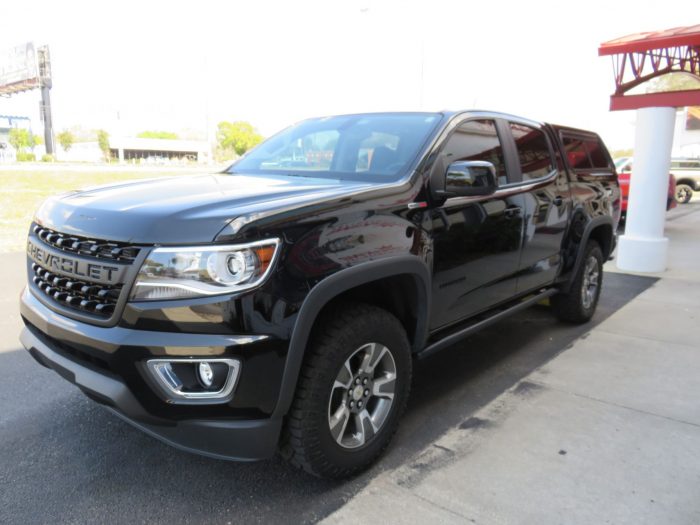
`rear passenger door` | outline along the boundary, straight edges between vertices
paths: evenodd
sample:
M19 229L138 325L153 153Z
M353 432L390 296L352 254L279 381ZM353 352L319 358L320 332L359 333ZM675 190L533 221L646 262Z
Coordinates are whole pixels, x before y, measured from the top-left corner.
M562 243L571 211L571 196L566 171L557 160L555 149L547 129L537 123L509 120L507 124L509 134L511 150L515 159L514 190L518 189L524 227L522 248L518 268L517 291L523 293L552 283L556 279L562 258Z

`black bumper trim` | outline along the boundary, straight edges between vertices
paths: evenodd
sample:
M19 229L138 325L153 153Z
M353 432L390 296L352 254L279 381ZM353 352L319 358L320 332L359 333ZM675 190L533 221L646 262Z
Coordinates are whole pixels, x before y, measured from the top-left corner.
M55 312L45 305L27 286L21 294L20 303L20 314L41 331L49 336L69 342L84 344L105 353L112 353L119 347L124 345L149 347L162 345L164 335L176 336L180 347L190 347L194 349L215 347L220 348L243 346L256 342L268 340L269 335L230 335L208 334L169 333L145 331L126 328L118 326L104 327L75 321Z
M55 371L65 379L77 386L89 397L105 405L123 419L150 435L178 449L218 459L249 461L269 458L275 453L282 425L282 418L251 420L189 420L173 421L156 418L146 411L124 383L62 356L25 327L20 336L21 343L40 364Z

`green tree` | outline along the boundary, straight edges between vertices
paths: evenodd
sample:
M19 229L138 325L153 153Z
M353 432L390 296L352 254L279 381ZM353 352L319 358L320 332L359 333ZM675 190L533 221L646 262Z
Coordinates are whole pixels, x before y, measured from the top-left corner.
M242 155L249 150L261 142L263 138L250 123L242 121L231 122L223 121L218 124L217 139L220 147L225 150L233 150L238 155Z
M700 79L692 75L684 73L671 73L653 79L645 83L647 93L686 90L700 89Z
M10 130L8 138L9 142L17 152L24 152L28 148L33 149L35 145L35 136L32 135L29 130L20 128L14 128Z
M622 149L611 151L611 155L614 159L624 157L629 157L633 156L633 149L629 148L627 149Z
M103 154L105 160L109 160L111 155L110 153L109 134L104 130L97 130L97 137L98 145Z
M162 131L145 131L138 134L137 137L140 138L166 139L171 140L176 140L180 137L176 133L172 132Z
M72 132L68 130L61 131L63 132L58 133L56 137L59 143L65 152L69 151L75 141L75 137Z

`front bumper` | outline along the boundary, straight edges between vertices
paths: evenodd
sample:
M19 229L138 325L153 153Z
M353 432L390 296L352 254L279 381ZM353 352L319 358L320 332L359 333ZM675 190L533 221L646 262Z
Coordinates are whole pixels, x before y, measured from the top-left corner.
M40 364L54 370L65 379L76 385L90 398L106 406L122 418L143 431L179 449L219 459L252 460L269 458L275 453L282 425L281 418L186 417L175 418L161 417L152 410L147 409L122 378L92 363L74 359L55 340L69 341L74 338L84 344L104 350L127 343L123 340L129 336L142 338L137 344L145 346L156 344L155 332L142 332L115 327L107 328L83 326L48 309L35 298L26 288L21 297L21 313L27 325L23 330L20 338L23 345ZM215 336L203 340L201 335L177 334L178 344L195 345L210 343L215 346L216 338L226 338L229 346L233 341L231 336ZM81 328L89 329L90 334L84 334ZM95 337L96 330L103 337Z

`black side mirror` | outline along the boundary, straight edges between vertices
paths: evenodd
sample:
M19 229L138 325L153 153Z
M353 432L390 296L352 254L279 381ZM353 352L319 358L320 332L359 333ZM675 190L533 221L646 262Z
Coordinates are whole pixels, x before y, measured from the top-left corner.
M460 196L468 196L489 195L495 192L498 187L498 183L495 166L492 163L484 161L457 161L450 164L446 170L444 192L439 192L443 197Z

